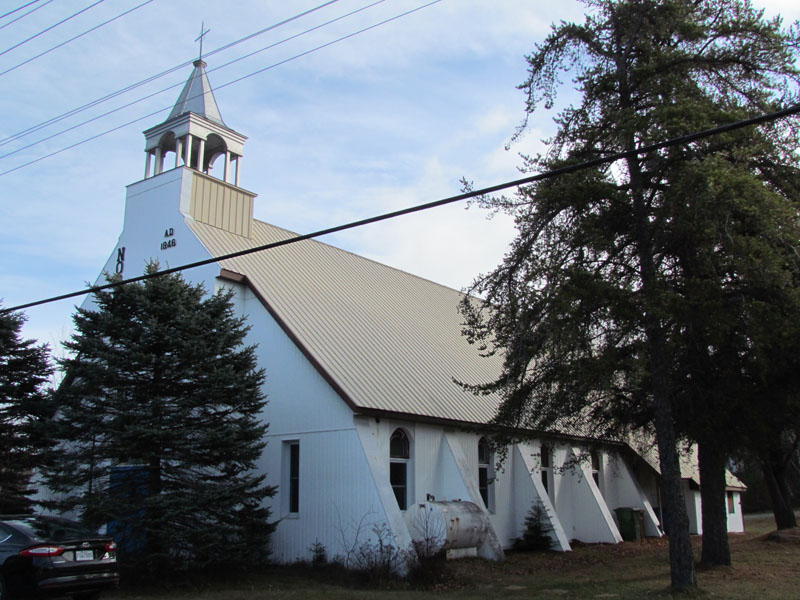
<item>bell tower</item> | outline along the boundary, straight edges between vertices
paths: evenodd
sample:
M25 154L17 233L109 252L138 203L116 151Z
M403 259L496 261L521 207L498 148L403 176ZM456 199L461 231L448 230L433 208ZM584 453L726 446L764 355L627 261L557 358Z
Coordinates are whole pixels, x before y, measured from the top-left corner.
M145 131L146 145L145 179L156 176L168 169L184 166L206 174L221 160L222 170L214 169L215 176L225 182L239 187L244 142L248 138L226 126L222 118L205 70L207 65L201 58L193 62L194 68L168 118L162 123Z
M245 136L228 127L223 120L205 71L206 63L198 59L172 110L164 122L144 131L146 159L144 178L127 186L123 230L114 254L106 266L106 272L122 274L141 274L149 262L156 260L162 265L186 264L208 256L208 252L198 241L192 229L193 223L201 223L249 239L252 232L255 193L240 187L241 165Z

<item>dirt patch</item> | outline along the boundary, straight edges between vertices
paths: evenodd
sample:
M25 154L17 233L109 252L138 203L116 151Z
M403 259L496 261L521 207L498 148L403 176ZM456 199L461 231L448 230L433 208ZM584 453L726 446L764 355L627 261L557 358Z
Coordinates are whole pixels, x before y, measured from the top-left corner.
M794 527L796 528L778 530L768 535L767 539L771 541L795 543L800 543L800 527Z

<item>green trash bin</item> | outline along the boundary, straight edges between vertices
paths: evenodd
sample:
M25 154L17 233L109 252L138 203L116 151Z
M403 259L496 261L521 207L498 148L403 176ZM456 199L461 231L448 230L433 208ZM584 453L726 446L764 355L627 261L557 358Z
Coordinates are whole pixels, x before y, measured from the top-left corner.
M628 507L620 507L615 510L619 527L620 533L625 541L635 541L642 539L643 512L641 509Z

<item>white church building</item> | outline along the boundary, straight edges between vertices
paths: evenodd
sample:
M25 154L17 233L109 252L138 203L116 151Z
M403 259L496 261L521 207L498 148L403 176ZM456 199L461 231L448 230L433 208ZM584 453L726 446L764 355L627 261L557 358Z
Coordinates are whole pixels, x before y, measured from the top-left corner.
M500 469L482 432L496 410L497 398L474 395L453 382L488 382L499 372L500 362L480 356L461 334L460 292L312 239L223 260L218 257L296 237L294 233L252 218L256 194L240 186L245 137L224 124L206 75L204 62L199 59L167 121L145 131L145 178L128 186L122 233L102 271L130 277L141 275L150 260L171 267L209 259L210 263L183 272L185 279L214 291L222 287L233 289L235 306L251 327L247 343L256 344L260 366L266 370L268 442L259 465L279 490L271 500L274 518L281 519L273 536L273 559L282 563L311 558L311 546L322 543L331 557L374 535L373 526L381 527L394 546L407 549L416 535L412 517L421 506L447 514L454 525L475 506L485 529L476 540L450 532L454 547L468 545L465 551L496 559L522 534L524 519L535 502L546 508L555 548L567 551L572 540L590 543L617 543L623 540L617 509L635 509L642 536L662 535L658 466L625 444L601 444L574 434L534 438L511 446ZM692 469L686 469L685 494L694 533L700 533L699 480ZM743 531L740 494L745 487L730 475L728 493L729 531Z

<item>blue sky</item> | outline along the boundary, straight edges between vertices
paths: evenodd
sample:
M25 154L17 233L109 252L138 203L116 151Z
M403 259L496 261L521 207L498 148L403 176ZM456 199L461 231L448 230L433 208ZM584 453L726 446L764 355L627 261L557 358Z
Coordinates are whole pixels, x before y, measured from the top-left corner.
M340 0L225 51L211 54L215 49L323 4L323 0L209 2L205 0L154 0L111 23L0 76L0 140L197 57L201 21L210 31L204 41L209 77L226 124L247 136L240 185L258 194L255 212L259 219L303 233L456 194L463 176L479 187L517 178L518 153L536 152L553 127L551 113L538 114L527 137L507 151L503 149L523 115L523 94L515 87L526 77L524 55L544 38L552 21L582 19L583 5L571 0L544 2L526 0L442 0L384 24L377 24L427 4L426 0L388 0L309 33L305 31L373 3L369 0ZM142 179L145 159L143 130L163 121L192 69L188 66L37 133L0 145L0 162L0 277L0 296L5 307L76 290L95 280L121 232L126 185ZM351 231L322 240L458 289L467 286L476 275L497 265L514 233L510 221L500 215L488 221L484 212L461 204ZM82 14L0 56L0 73L146 1L106 0ZM28 8L0 20L0 27L38 5L39 9L0 30L0 53L96 1L41 0ZM28 309L25 335L55 345L70 334L75 299ZM24 150L28 144L172 85L170 90ZM763 0L754 3L791 20L800 18L800 8L792 1ZM11 172L6 172L116 127L116 131ZM275 46L229 66L223 64L270 45ZM4 1L0 15L27 2ZM374 28L336 43L340 38L376 24ZM232 84L226 84L261 69L261 73ZM127 126L119 126L157 111L162 111ZM292 60L326 43L331 45Z

